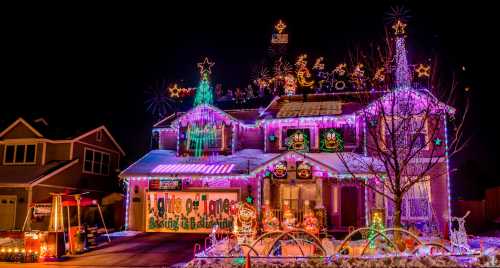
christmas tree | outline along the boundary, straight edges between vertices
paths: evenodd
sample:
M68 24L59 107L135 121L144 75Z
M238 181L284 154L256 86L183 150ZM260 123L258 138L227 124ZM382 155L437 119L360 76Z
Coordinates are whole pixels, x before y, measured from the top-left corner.
M209 82L209 76L211 73L211 67L215 64L209 61L206 57L203 63L198 63L198 67L200 68L201 80L199 85L196 91L194 102L194 107L202 104L213 104L213 92Z
M378 232L382 232L385 228L384 224L383 223L383 215L382 217L383 212L379 210L374 210L372 213L372 219L369 232L368 233L368 241L370 241L370 245L369 243L370 248L374 248L375 246L375 239L374 239Z

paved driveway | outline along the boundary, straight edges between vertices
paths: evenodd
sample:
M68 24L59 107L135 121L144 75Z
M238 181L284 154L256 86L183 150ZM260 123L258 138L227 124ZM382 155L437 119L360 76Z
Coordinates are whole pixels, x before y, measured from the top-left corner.
M184 234L153 233L146 233L132 237L122 238L111 243L101 248L69 259L61 262L26 264L0 263L0 267L169 267L175 264L186 262L192 258L194 244L199 242L201 246L206 235Z

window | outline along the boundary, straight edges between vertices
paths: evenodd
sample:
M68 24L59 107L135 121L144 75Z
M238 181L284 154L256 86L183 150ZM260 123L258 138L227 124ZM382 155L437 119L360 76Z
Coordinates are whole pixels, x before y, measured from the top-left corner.
M398 132L399 133L390 133L386 129L387 126L391 127L391 119L387 119L387 122L383 122L384 126L382 129L382 132L384 141L384 145L390 148L392 145L391 138L396 138L395 143L398 148L405 148L417 150L421 149L422 147L426 147L427 150L428 128L427 123L422 121L421 119L412 120L404 119L395 119L394 125Z
M430 193L430 185L429 181L417 183L404 195L401 210L401 217L402 221L427 221L431 219L431 206L430 202L431 198ZM392 220L394 213L394 203L390 200L386 198L387 218Z
M36 144L6 144L4 152L4 164L36 164Z
M219 125L214 127L212 133L212 129L207 128L198 133L194 131L190 130L189 136L189 150L195 150L199 148L205 149L210 151L219 150L223 149L224 127Z
M98 130L96 134L96 140L99 142L103 141L102 140L102 130Z
M99 175L109 175L110 167L110 154L103 152L87 148L85 148L84 155L84 161L83 170L85 173L89 173Z

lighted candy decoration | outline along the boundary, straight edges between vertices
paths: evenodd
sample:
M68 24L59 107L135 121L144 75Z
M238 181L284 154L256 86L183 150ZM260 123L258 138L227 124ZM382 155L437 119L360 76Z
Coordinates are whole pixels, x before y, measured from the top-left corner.
M331 152L343 151L344 147L343 141L341 135L333 129L329 129L328 131L322 133L322 136L320 142L320 147L322 151Z
M303 132L298 130L291 135L288 140L288 148L291 150L299 150L297 151L306 150L307 152L308 148L307 144L308 142L308 135Z
M234 229L233 232L237 238L238 244L244 244L242 243L251 244L257 232L256 230L257 224L257 213L255 207L248 203L244 202L239 202L236 207L236 221L234 225Z
M308 179L312 175L311 166L306 163L303 162L299 164L297 168L297 176L302 179Z
M266 200L265 203L263 210L264 214L263 223L263 231L266 232L276 231L280 229L279 223L279 219L272 214L270 207L269 200Z
M290 231L296 229L296 225L297 225L295 216L289 207L288 203L286 200L284 203L284 209L282 227L283 231Z
M306 208L306 212L304 216L303 226L304 230L305 230L315 235L319 235L320 228L319 227L319 221L312 210L310 209L309 208L309 202L307 199L304 203L304 204Z
M274 167L273 172L274 176L278 178L283 178L287 173L287 169L286 162L282 161L283 162L278 162Z

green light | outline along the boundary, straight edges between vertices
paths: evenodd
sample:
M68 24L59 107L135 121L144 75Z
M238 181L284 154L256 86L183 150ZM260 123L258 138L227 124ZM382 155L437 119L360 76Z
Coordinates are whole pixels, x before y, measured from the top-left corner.
M197 106L203 104L213 104L213 94L212 89L209 83L208 74L209 73L203 73L202 76L202 80L201 80L199 85L197 88L194 101L194 106Z

